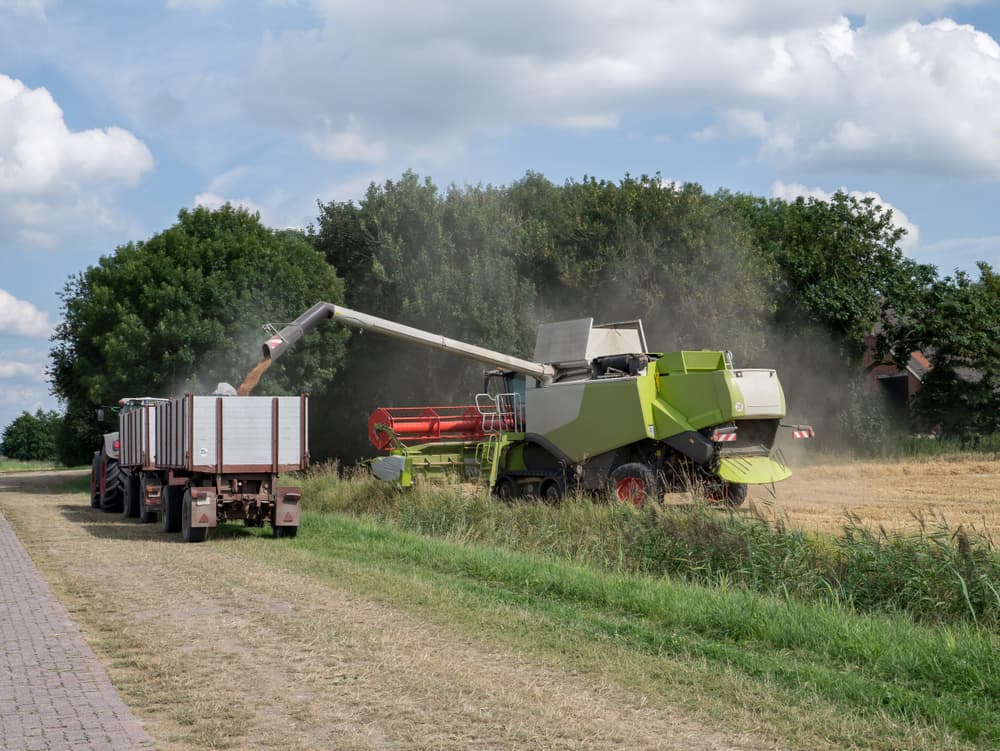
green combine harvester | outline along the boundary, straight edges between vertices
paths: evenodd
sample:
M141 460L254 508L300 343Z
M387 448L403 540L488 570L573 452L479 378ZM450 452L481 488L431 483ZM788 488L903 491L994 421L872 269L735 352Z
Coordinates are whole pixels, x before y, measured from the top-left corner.
M649 352L640 320L594 326L590 318L541 325L531 362L321 301L279 331L271 327L262 351L272 361L326 319L465 356L493 367L475 404L456 407L379 408L369 419L369 436L375 446L388 453L372 461L374 475L407 488L421 479L446 475L484 482L494 494L507 499L529 496L556 501L568 491L608 491L619 500L639 504L670 491L696 492L713 501L735 507L744 502L749 484L774 484L792 475L774 441L780 428L791 428L795 438L813 437L811 426L781 424L786 412L783 392L775 370L735 368L730 353L718 351Z

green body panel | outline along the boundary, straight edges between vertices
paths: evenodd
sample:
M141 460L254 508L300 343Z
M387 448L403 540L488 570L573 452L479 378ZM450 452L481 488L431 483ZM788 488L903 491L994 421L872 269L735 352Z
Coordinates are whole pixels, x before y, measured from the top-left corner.
M651 375L634 378L580 381L527 390L526 398L527 432L543 436L575 463L621 446L630 444L647 437L646 418L650 397L654 392Z

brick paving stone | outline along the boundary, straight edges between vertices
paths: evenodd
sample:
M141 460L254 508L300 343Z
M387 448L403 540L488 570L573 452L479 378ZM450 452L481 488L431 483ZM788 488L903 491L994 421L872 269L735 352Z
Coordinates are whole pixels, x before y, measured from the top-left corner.
M0 512L0 734L0 747L8 751L64 751L86 748L126 751L154 748L151 739L120 697L94 653L86 644L74 622L41 576L4 516Z

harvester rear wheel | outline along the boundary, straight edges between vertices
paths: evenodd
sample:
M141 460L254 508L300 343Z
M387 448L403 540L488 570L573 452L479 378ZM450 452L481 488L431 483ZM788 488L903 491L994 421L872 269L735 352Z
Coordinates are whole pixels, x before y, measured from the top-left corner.
M552 505L558 504L564 496L562 483L558 480L554 478L550 478L542 481L539 490L540 497L544 503Z
M641 506L650 501L659 501L663 495L655 472L648 465L638 462L632 462L618 466L611 474L609 480L609 490L612 498L618 502Z
M730 508L737 508L742 505L747 496L748 488L746 484L734 483L726 481L722 481L718 486L706 490L705 496L711 503Z
M100 464L102 482L101 482L100 505L101 509L106 512L118 512L122 511L123 479L118 460L103 454Z
M193 543L204 542L207 536L207 528L203 527L192 527L193 499L190 489L186 489L181 503L181 528L182 536L184 541Z

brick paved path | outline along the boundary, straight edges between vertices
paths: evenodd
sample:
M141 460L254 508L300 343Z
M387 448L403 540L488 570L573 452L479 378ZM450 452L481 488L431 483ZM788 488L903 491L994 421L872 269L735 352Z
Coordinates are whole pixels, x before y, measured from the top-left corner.
M7 751L32 751L36 749L90 749L103 751L153 748L150 739L118 694L95 655L86 644L73 621L42 578L4 516L0 513L0 749Z

